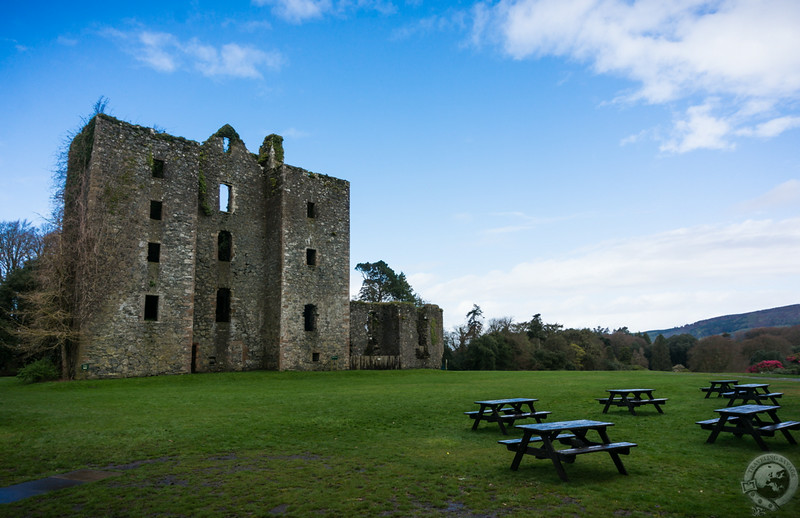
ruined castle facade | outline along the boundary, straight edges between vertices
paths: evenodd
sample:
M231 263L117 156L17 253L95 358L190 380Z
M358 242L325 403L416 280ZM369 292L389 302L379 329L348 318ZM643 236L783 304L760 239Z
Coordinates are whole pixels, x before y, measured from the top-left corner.
M266 137L257 155L250 152L230 125L200 143L132 125L102 114L95 117L71 143L65 198L65 240L93 242L96 266L78 275L75 285L76 313L81 315L77 356L79 376L93 378L242 370L318 370L360 368L439 368L442 352L442 317L440 308L430 305L419 308L404 304L358 305L352 316L349 295L349 182L284 164L282 140L277 134Z

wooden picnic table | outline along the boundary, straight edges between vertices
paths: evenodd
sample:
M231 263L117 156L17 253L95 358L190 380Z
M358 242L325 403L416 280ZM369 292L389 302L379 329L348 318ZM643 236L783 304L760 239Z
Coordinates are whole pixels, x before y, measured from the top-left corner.
M733 386L738 384L738 380L709 380L710 386L708 387L701 387L701 391L706 392L705 398L709 398L712 393L716 393L718 397L722 397L723 393L731 391Z
M611 442L606 430L612 423L589 420L572 420L556 422L517 425L523 432L523 438L497 441L515 454L510 467L516 472L524 455L528 454L540 459L550 459L554 466L559 477L565 481L569 481L562 462L573 463L577 455L596 452L608 452L620 474L628 475L619 455L629 453L631 448L638 444L627 442ZM600 440L586 438L589 431L594 431ZM556 443L567 445L566 449L556 449Z
M731 407L737 404L744 405L751 401L756 404L771 404L779 406L776 398L780 398L783 394L770 392L768 389L769 385L758 383L756 384L742 384L733 386L730 391L723 393L723 396L729 398L728 406Z
M654 389L635 388L637 389L606 389L610 396L606 398L597 398L598 402L605 405L602 412L606 414L610 406L622 406L627 407L631 414L636 415L635 408L639 406L651 404L656 408L658 412L663 414L663 410L661 409L661 405L666 403L667 398L653 398Z
M476 401L474 403L480 405L480 409L476 411L463 412L474 420L472 430L476 430L481 421L492 422L497 422L503 434L508 435L505 423L507 422L513 426L516 420L531 418L535 419L537 423L546 418L550 411L536 411L533 404L539 399L527 398L511 398L509 399L503 399Z
M762 450L770 450L762 438L766 436L773 437L776 431L781 431L790 444L797 444L788 430L795 429L800 429L800 421L781 421L777 414L779 406L765 405L754 405L750 404L718 409L714 411L720 414L719 418L712 419L696 422L701 428L712 431L706 442L713 443L721 432L731 432L738 438L746 434L751 435Z

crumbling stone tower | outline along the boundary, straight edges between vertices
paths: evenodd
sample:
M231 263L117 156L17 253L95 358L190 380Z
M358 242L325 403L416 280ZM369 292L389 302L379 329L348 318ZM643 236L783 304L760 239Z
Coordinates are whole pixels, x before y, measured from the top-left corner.
M260 369L299 370L328 369L335 360L339 369L349 364L349 182L283 164L282 138L268 135L257 155L250 153L232 127L226 125L202 144L99 115L94 118L71 144L65 203L65 240L91 243L83 264L92 266L76 279L75 312L79 328L78 365L85 377L122 377L177 373Z

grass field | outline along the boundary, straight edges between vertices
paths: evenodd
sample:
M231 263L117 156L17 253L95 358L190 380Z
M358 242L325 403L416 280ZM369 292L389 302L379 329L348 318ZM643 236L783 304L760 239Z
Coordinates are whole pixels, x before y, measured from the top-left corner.
M346 371L311 373L249 372L22 385L12 378L0 378L0 487L81 469L113 470L121 475L0 506L0 516L411 516L750 516L752 505L739 484L749 463L762 453L753 440L724 434L713 444L704 443L708 435L694 421L716 417L713 409L725 406L726 399L704 399L700 389L710 379L753 376L634 371L616 372L522 372ZM538 397L537 410L551 410L548 420L597 419L616 423L608 429L612 440L639 443L623 459L629 475L619 475L607 454L582 455L566 467L570 482L561 482L550 462L526 456L517 472L509 470L513 455L495 441L503 438L496 424L484 424L475 432L463 411L478 409L472 401L505 397ZM643 406L636 417L619 408L603 415L596 400L607 388L654 387L656 397L668 397L664 415ZM800 378L767 380L772 390L784 393L779 416L800 421ZM800 445L790 445L781 434L765 439L772 449L800 468ZM772 516L800 516L800 491L793 500Z

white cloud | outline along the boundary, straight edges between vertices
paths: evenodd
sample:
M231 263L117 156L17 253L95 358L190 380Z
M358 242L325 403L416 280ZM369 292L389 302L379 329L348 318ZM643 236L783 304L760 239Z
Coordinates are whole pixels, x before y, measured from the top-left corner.
M284 61L282 55L276 51L266 51L247 45L228 43L220 46L204 43L195 38L185 42L170 33L149 31L145 30L127 33L113 29L103 31L104 35L123 42L127 49L137 60L158 71L170 73L183 68L194 69L208 77L225 76L243 78L261 78L263 69L279 69Z
M773 136L799 125L796 116L777 116L766 110L800 98L800 52L800 3L795 0L678 0L667 2L655 0L502 0L495 5L481 4L474 10L473 42L495 41L514 59L535 58L549 55L566 57L588 63L598 73L623 76L639 84L640 88L626 99L658 103L684 101L696 96L722 97L726 101L699 114L697 106L689 107L679 123L678 133L686 139L673 138L661 148L679 153L701 148L722 149L729 147L732 136ZM762 110L752 110L761 104Z
M173 72L177 67L177 61L179 58L179 53L175 51L179 46L177 39L173 35L166 33L159 33L143 31L138 34L138 39L141 44L140 51L137 55L137 59L147 64L158 71L165 72Z
M702 105L689 107L686 112L686 118L680 120L675 123L673 131L673 138L662 144L660 148L662 151L682 153L699 149L729 149L733 147L728 138L731 132L731 125L728 120L714 116L712 112L714 106L710 103Z
M223 45L218 49L210 45L205 45L194 40L184 48L186 53L194 58L194 67L205 76L228 76L244 78L262 78L259 67L263 65L268 68L275 69L280 67L282 59L278 52L265 52L255 48L231 43Z
M487 318L510 316L520 321L540 312L547 322L557 321L572 327L582 326L629 327L634 330L644 330L683 324L713 316L796 303L800 282L800 218L779 221L751 220L725 226L711 225L679 229L669 232L630 239L599 243L562 258L519 263L508 271L491 271L448 280L435 280L417 273L413 274L417 291L444 308L447 324L462 322L465 312L475 303L483 308ZM739 296L738 289L747 286L748 297Z
M759 124L751 128L743 128L737 131L737 134L745 136L754 136L764 138L770 138L775 137L786 131L800 126L800 116L782 116Z

